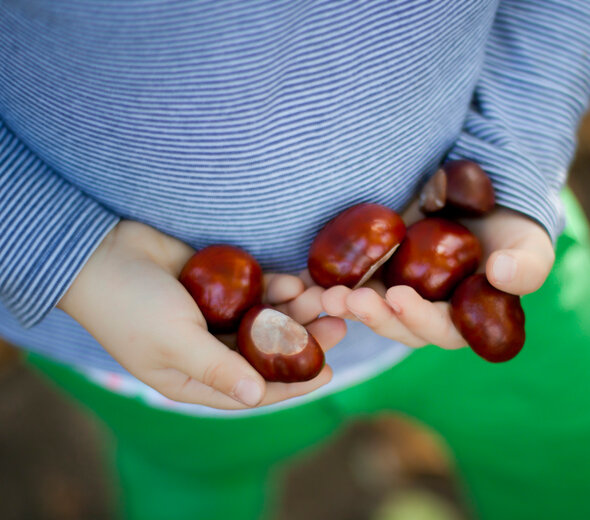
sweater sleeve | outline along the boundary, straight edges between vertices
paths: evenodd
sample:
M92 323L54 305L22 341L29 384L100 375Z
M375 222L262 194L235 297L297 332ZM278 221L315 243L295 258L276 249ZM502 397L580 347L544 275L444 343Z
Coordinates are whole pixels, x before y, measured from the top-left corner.
M577 127L590 98L590 2L586 0L501 0L491 31L483 66L461 134L448 155L449 159L470 159L479 163L492 178L499 204L526 214L543 225L554 241L563 228L563 214L558 194L566 181L567 169L575 150Z
M56 304L68 288L87 259L103 238L118 221L117 217L69 183L46 165L21 142L0 119L0 300L18 319L24 327L29 327L39 322Z

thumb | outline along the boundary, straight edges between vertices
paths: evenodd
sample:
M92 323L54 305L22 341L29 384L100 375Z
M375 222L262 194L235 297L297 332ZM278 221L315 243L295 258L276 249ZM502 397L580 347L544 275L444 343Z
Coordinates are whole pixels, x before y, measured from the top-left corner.
M528 294L537 290L542 286L552 267L554 260L554 251L549 238L545 235L546 239L537 237L530 237L514 248L498 250L491 254L486 263L486 275L490 283L498 289L511 294L522 295Z
M227 347L214 336L201 327L196 326L187 334L183 334L182 338L178 338L174 354L169 358L169 366L189 376L193 384L184 383L177 391L173 391L181 401L203 403L203 397L201 389L203 385L223 394L249 407L257 406L261 401L265 393L265 381L255 369L240 355ZM195 396L190 395L190 388L195 388Z

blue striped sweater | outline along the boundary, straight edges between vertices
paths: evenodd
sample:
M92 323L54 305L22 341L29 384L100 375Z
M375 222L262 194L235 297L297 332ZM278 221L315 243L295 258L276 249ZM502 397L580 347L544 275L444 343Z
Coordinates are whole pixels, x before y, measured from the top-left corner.
M242 246L256 256L267 271L296 272L305 267L307 250L314 235L327 220L354 203L371 200L401 210L444 157L475 159L492 175L499 203L525 213L542 224L554 239L563 225L558 197L575 145L575 127L586 107L590 90L590 3L586 0L513 0L281 1L105 0L0 0L0 334L25 347L76 365L123 370L78 324L54 307L99 242L120 218L140 220L197 248L219 241ZM356 328L334 355L343 374L351 363L375 365L378 355L396 346ZM360 359L354 359L354 342L367 344Z

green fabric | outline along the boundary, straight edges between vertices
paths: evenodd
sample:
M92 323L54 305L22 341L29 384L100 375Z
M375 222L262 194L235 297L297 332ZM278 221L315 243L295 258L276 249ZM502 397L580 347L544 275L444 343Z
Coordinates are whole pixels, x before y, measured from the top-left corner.
M115 457L121 503L124 519L151 520L217 519L248 520L258 518L263 510L271 510L274 489L273 470L277 463L330 435L342 421L341 413L326 399L276 413L246 418L197 418L164 410L150 408L140 400L122 397L92 383L79 373L36 355L29 355L29 362L95 413L112 431L116 440Z
M67 368L33 355L30 361L98 414L115 433L118 449L117 459L126 519L257 518L269 499L276 463L326 438L347 419L389 410L410 415L440 431L454 453L465 488L477 517L482 520L590 519L590 446L590 278L585 274L590 263L590 246L585 218L569 191L564 195L568 216L568 227L558 241L556 266L541 290L523 298L526 316L527 343L519 356L506 364L488 364L466 349L451 352L432 347L418 350L398 365L370 381L312 403L269 415L237 419L200 419L152 409L138 401L121 397L94 385Z

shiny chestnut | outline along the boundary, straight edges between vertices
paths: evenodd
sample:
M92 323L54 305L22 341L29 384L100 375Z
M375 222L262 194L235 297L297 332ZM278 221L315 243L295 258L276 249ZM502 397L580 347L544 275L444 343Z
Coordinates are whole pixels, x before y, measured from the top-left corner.
M238 331L237 342L238 350L246 359L267 381L289 383L310 380L318 375L325 363L324 353L317 341L303 326L288 316L266 305L260 305L252 308L246 313L242 320Z
M424 186L420 194L420 208L426 214L444 213L446 215L473 217L481 216L492 210L495 204L495 195L491 180L485 172L477 163L467 160L456 160L445 163L431 178Z
M474 272L479 265L482 255L481 247L476 236L460 223L440 218L433 217L421 220L408 227L406 237L385 268L384 272L385 282L388 287L399 285L407 285L414 288L422 297L432 301L446 300L460 281Z
M525 343L525 317L519 296L506 293L495 288L488 282L484 274L476 274L464 280L456 289L451 299L451 318L456 327L475 353L490 362L501 362L510 360L519 353Z
M335 217L324 226L314 240L309 251L308 266L311 277L319 285L326 288L338 285L344 285L353 288L360 286L368 280L373 274L393 253L405 236L405 224L396 212L385 206L373 203L363 203L351 207Z
M242 317L248 309L262 301L263 280L262 269L254 257L245 251L237 247L229 245L211 245L195 253L187 262L180 273L179 280L193 297L208 324L209 330L214 333L229 333L237 330Z

